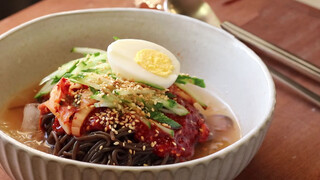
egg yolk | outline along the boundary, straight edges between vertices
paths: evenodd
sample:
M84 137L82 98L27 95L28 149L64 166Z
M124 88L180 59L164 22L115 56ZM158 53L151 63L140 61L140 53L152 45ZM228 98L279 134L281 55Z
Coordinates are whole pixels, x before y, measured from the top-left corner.
M163 77L167 77L171 74L174 69L174 67L171 60L167 55L156 50L150 49L142 49L136 53L135 60L135 62L148 71L156 75Z

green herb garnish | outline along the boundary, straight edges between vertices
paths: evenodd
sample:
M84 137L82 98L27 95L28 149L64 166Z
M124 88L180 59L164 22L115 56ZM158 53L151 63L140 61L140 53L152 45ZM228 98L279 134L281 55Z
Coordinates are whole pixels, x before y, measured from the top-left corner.
M96 95L100 92L94 88L90 86L89 87L90 91L95 95Z
M82 70L80 71L84 72L94 72L98 73L98 69L89 69L91 68Z
M115 41L121 39L119 37L115 36L113 36L113 38Z
M169 92L166 92L166 95L170 98L175 98L177 96Z

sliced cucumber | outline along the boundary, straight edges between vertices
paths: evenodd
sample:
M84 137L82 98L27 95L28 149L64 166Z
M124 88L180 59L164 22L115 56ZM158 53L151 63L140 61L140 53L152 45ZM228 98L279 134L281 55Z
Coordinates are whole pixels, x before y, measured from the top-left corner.
M181 89L187 93L197 101L201 106L206 107L207 107L207 106L196 92L197 91L193 91L192 88L188 88L187 85L183 84L175 83L175 85L176 85Z
M164 132L168 134L172 137L174 137L174 130L167 128L156 122L152 122Z
M101 73L106 73L111 71L111 67L110 66L108 62L107 64L107 59L106 54L102 54L98 56L96 56L90 55L85 58L82 58L76 66L77 67L73 70L72 74L77 74L83 72L94 72L98 74Z
M150 114L150 118L160 123L164 123L169 125L172 129L177 129L181 128L181 125L175 121L168 117L164 114L162 112L156 111L149 111Z
M116 107L117 103L119 103L117 98L113 96L102 94L104 95L100 94L95 94L91 96L91 98L96 100L100 102L94 103L95 107L107 107L112 108Z
M154 94L155 92L154 90L148 89L134 89L130 90L126 89L119 89L114 92L118 95L124 96L129 95L144 94Z
M152 83L140 81L137 81L138 83L142 83L154 88L161 90L162 90L166 89L158 85Z
M188 114L189 112L186 108L175 101L171 99L167 100L166 100L159 98L155 98L156 101L163 104L164 107L171 111L175 114L179 115L180 116L184 116Z
M94 67L92 67L82 70L82 72L94 72L98 74L106 74L111 73L111 68L109 64L107 63L102 63L100 64L99 64Z
M107 52L103 50L99 49L92 48L82 47L75 47L71 49L71 52L79 53L81 54L85 54L83 55L89 54L102 53L106 54Z
M150 130L151 128L151 122L147 119L143 118L145 117L140 117L141 122L143 122Z
M109 81L109 79L108 79L102 75L101 75L94 73L78 73L80 74L73 75L69 77L68 78L73 82L89 86L99 90L100 88L101 90L101 85L99 85Z
M37 99L38 98L42 97L42 96L50 93L52 89L56 84L57 83L53 83L53 80L50 80L46 82L46 83L39 91L39 92L33 97Z
M49 81L50 80L55 80L53 81L58 82L63 75L70 72L75 68L77 63L78 63L79 60L74 60L72 61L71 61L65 64L58 68L59 69L55 71L44 78L42 79L39 85L41 85Z
M188 83L193 84L200 87L205 88L205 85L204 80L196 77L192 77L188 75L184 75L180 74L177 78L175 83L183 84L187 84Z

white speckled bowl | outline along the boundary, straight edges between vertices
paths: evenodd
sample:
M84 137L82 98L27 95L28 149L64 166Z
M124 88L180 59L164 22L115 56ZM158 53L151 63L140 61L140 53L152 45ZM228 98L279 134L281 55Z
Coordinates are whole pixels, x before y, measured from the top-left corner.
M99 179L120 180L146 179L169 180L174 179L179 180L190 179L194 180L209 179L231 179L235 177L246 167L257 151L263 140L269 126L275 103L275 93L274 84L268 70L258 56L228 33L204 23L191 18L155 11L136 9L93 9L59 13L38 18L19 26L0 36L0 107L14 94L33 83L39 80L64 62L76 57L69 50L74 46L82 46L104 48L111 42L113 37L145 39L159 44L167 48L179 57L182 65L182 71L205 79L213 88L211 89L230 105L238 118L243 135L242 139L222 150L206 157L178 164L152 167L120 167L91 164L64 159L35 150L20 143L0 131L0 161L6 172L13 178L18 180L23 179L55 180L66 179L98 180Z

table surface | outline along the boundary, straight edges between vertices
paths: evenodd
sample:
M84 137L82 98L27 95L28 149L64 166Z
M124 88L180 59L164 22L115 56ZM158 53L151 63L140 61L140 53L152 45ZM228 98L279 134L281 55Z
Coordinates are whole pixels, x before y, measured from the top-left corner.
M249 165L245 169L236 179L240 180L245 179L320 179L320 140L319 136L320 128L320 109L294 92L289 88L276 81L277 95L277 102L272 123L265 139L260 149ZM264 39L309 61L320 67L320 11L295 1L291 0L209 0L207 1L221 21L228 20L255 34ZM92 8L111 7L134 7L134 0L44 0L0 21L0 34L22 23L37 17L51 13L69 10ZM320 84L278 63L272 59L259 54L266 63L286 74L307 87L320 94ZM11 180L0 167L0 179L7 180Z

